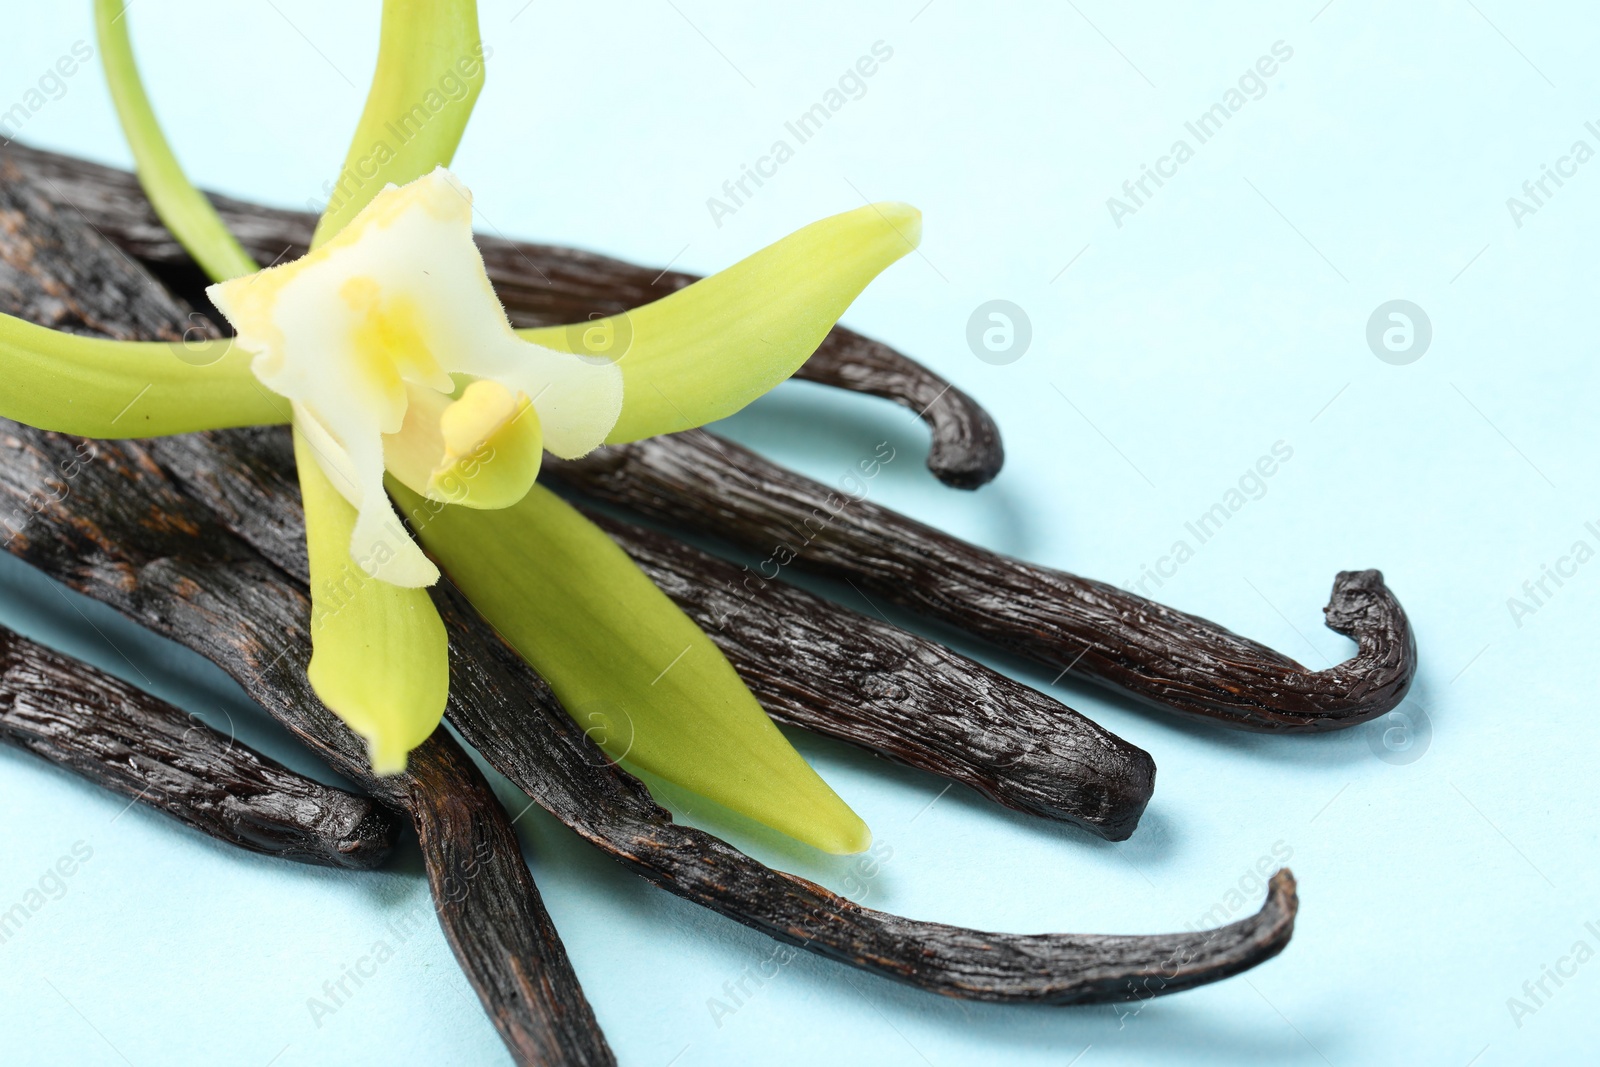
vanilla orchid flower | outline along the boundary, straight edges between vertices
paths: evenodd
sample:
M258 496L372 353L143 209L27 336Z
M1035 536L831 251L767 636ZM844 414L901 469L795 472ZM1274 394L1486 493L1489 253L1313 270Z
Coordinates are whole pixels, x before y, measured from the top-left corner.
M236 345L253 354L252 371L265 387L293 402L294 420L323 471L358 514L349 553L368 575L401 587L425 587L437 580L439 571L407 535L384 490L384 470L425 498L473 507L505 507L521 499L534 482L542 448L564 458L581 456L602 443L618 421L623 401L623 372L610 361L553 350L517 337L493 290L472 236L471 193L443 167L405 185L382 189L336 236L296 261L211 286L207 293L237 331Z
M871 843L867 827L789 744L715 645L593 522L534 483L543 449L571 458L598 446L694 428L737 411L796 372L867 283L919 243L921 215L906 204L870 204L813 223L714 275L624 315L555 329L512 331L471 237L471 194L446 170L484 78L474 0L385 0L377 72L344 169L365 179L322 217L308 255L262 272L183 172L159 128L134 64L122 0L96 0L96 21L109 84L149 199L163 222L217 283L208 292L238 333L233 339L168 344L109 341L62 334L0 314L0 415L46 429L92 437L126 438L291 422L304 510L311 597L309 682L319 698L365 741L376 773L397 774L440 724L451 687L447 632L427 590L440 570L549 684L585 733L609 755L826 851L857 852ZM368 171L373 145L439 83L441 69L461 78L464 91L440 102L425 129ZM624 339L613 351L594 351L593 338Z

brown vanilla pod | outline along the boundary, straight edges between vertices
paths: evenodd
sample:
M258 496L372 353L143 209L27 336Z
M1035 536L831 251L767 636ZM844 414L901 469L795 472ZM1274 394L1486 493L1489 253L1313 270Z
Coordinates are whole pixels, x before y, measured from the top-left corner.
M507 919L517 915L538 931L524 906L537 895L504 892L497 876L514 839L499 807L479 802L486 785L443 730L413 753L405 775L374 779L356 739L315 698L303 673L310 653L305 585L277 560L304 573L304 547L286 534L298 525L299 496L277 494L289 453L286 431L278 428L163 438L160 453L141 443L99 443L96 460L79 471L82 488L38 512L29 537L12 539L9 550L64 583L216 662L268 711L377 798L414 813L430 867L444 925L475 983L493 978L471 968L486 961L548 959L560 943L546 944L542 953L502 953L461 946L457 938L503 936L519 927ZM1215 930L1148 936L985 933L894 916L859 906L802 878L775 872L706 833L676 825L639 782L611 765L570 719L541 680L479 619L440 589L453 649L449 720L492 765L568 826L663 888L808 950L948 996L994 1001L1076 1003L1142 999L1225 978L1277 955L1291 937L1297 902L1291 875L1279 872L1259 913ZM233 484L234 518L225 523L173 480L171 458L178 450L204 451L229 438L242 449L275 440L278 475ZM25 500L37 493L81 441L0 422L0 500ZM535 987L564 989L557 977L526 975ZM518 1002L502 988L485 1005ZM460 903L448 889L454 881L467 895ZM235 524L248 531L247 543L229 529ZM590 1062L576 1055L551 1062ZM247 463L238 453L224 467Z
M1085 1003L1138 1000L1215 981L1250 968L1281 952L1292 934L1297 898L1289 871L1278 872L1259 913L1215 930L1166 935L1000 934L912 920L861 907L805 879L771 870L718 838L673 822L640 782L617 767L577 727L545 684L447 584L440 582L434 594L451 636L452 672L448 721L487 761L557 819L655 884L775 938L865 970L950 997L996 1002ZM279 580L303 587L306 565L295 534L300 498L286 491L293 449L282 427L175 436L152 442L152 458L198 502L213 496L218 479L200 479L200 471L226 472L230 532L274 564ZM248 691L277 679L241 679Z
M977 789L1000 804L1040 816L1071 821L1108 840L1124 840L1133 832L1153 790L1155 767L1149 755L1058 702L943 647L779 582L748 590L738 567L674 540L589 511L588 516L602 526L715 641L764 707L778 721L844 740ZM302 581L307 577L292 550L304 533L275 507L260 506L259 499L296 494L288 436L275 427L206 435L207 449L174 439L148 442L160 462L248 542Z
M889 399L913 411L931 430L927 467L943 483L971 490L993 480L1005 460L999 430L991 416L962 390L892 348L837 325L794 377ZM516 326L554 325L623 312L665 296L697 280L696 275L641 266L576 249L508 240L500 236L478 235L489 276ZM57 154L12 144L0 151L0 157L30 176L62 207L70 207L128 253L152 268L175 291L203 309L205 278L194 268L191 258L159 221L132 173ZM314 214L268 208L231 198L210 195L226 225L258 262L277 263L305 254L317 220Z
M727 440L696 430L600 450L578 461L546 460L541 478L671 526L706 534L771 559L777 553L804 569L853 582L861 589L1058 671L1072 670L1145 702L1223 725L1265 732L1326 731L1365 722L1400 704L1418 667L1415 639L1404 611L1376 570L1340 572L1325 614L1328 627L1357 641L1355 657L1317 672L1276 651L1199 617L1162 605L1115 586L989 552L865 499L856 499L799 475Z
M32 753L128 799L161 812L209 836L241 848L304 863L356 870L376 869L389 857L398 831L393 814L370 799L330 787L295 772L214 729L180 709L100 671L0 628L0 740Z
M1202 985L1248 970L1283 951L1292 934L1298 904L1293 876L1286 868L1275 873L1259 913L1226 926L1198 932L1138 936L993 933L916 920L866 908L801 877L772 870L712 835L674 823L639 782L612 765L567 716L550 690L503 642L490 640L483 623L455 590L441 583L434 594L452 634L478 633L479 639L461 642L454 664L450 722L493 767L568 826L659 886L787 943L873 973L948 997L989 1002L1067 1004L1141 1000Z
M608 1065L615 1063L530 874L509 818L475 765L443 729L411 753L405 773L380 777L371 774L364 744L316 698L304 673L310 656L310 606L303 584L297 587L230 534L213 515L174 485L145 446L134 442L90 442L0 420L0 514L17 515L4 548L58 580L218 663L268 712L333 767L381 803L409 817L418 835L437 917L452 950L514 1060L519 1064ZM83 332L138 340L169 336L125 310L134 306L164 310L167 324L184 321L159 285L84 223L30 193L14 173L0 176L0 261L26 268L38 285L0 285L0 310L32 320L60 321L57 302L69 293Z
M671 538L591 511L586 511L717 644L776 721L842 740L971 787L1003 806L1077 824L1110 841L1126 840L1136 827L1154 788L1155 766L1149 755L1053 699L938 644L860 614L781 581L752 579L744 569Z
M1130 835L1151 794L1154 769L1149 757L1052 700L930 642L874 623L789 587L780 594L783 609L763 616L769 630L714 635L771 713L783 721L864 745L888 756L970 785L1004 805L1052 818L1067 818L1113 841ZM648 270L586 253L484 240L491 270L511 308L531 325L582 318L580 299L612 301L595 307L615 311L657 298L693 280L682 274L652 286ZM998 436L985 429L994 423L963 394L946 392L949 385L882 345L837 328L807 366L839 379L834 384L880 395L920 409L936 406L935 449L946 449L949 462L929 463L952 472L975 457L991 456L998 470ZM164 238L154 215L132 226L125 220L150 211L131 175L18 147L11 167L37 168L122 238L132 253L166 263L188 258L180 246ZM277 231L291 246L309 239L314 218L225 201L234 213L227 216L259 245ZM900 680L856 669L858 685L836 685L862 647L837 647L835 624L847 624L879 661L888 655L912 674ZM813 655L806 671L778 668L783 647L804 636ZM710 583L723 584L723 577L709 575L697 586L677 585L674 598L709 600L705 610L717 611ZM681 546L658 559L716 571L726 564ZM524 283L528 262L540 262L563 281L551 298L544 287ZM914 705L928 720L896 712L897 693L909 685L926 695ZM231 480L205 471L212 505L226 509ZM212 336L211 324L197 320L193 336Z
M1094 580L997 556L940 535L928 560L942 577L956 578L953 588L907 587L922 572L922 534L937 532L879 508L887 540L851 538L890 554L863 574L841 565L825 545L807 544L804 565L853 578L890 599L1058 670L1071 669L1150 703L1245 730L1322 731L1362 723L1398 706L1416 672L1415 642L1403 610L1376 570L1340 572L1325 613L1329 627L1358 641L1356 657L1320 672L1215 624ZM892 399L919 412L934 432L929 465L946 483L971 489L993 478L1003 458L991 418L967 396L888 347L837 327L797 376ZM501 298L519 324L542 325L633 308L688 283L689 276L651 271L588 253L484 237L480 241ZM600 468L609 460L597 455L566 474L580 490L631 497L635 509L693 529L711 529L763 552L804 533L804 523L833 500L830 491L725 444L710 471L735 463L722 480L729 487L763 480L793 496L781 510L777 500L724 530L725 509L695 504L694 493L666 478L668 501L645 489L631 494ZM26 172L40 176L53 196L69 203L130 253L161 270L199 303L202 284L186 253L158 221L131 173L14 145L0 153ZM269 261L302 253L314 226L314 216L212 197L230 226L254 255ZM632 447L633 470L668 469L672 452L707 454L703 441L686 434Z
M1275 875L1261 913L1214 931L1148 937L988 934L891 916L854 905L803 879L775 873L708 835L675 826L637 781L610 766L559 708L536 677L474 617L469 627L452 611L458 641L451 715L459 729L480 728L475 739L501 770L515 772L521 786L570 825L669 889L806 948L951 996L1055 1003L1139 999L1234 975L1280 952L1292 932L1296 900L1288 872ZM152 449L137 444L103 445L96 462L79 473L84 489L41 507L31 536L12 539L10 550L71 585L220 663L260 702L338 766L365 770L356 740L315 701L304 678L307 608L302 585L252 551L296 526L297 496L263 501L277 515L253 516L243 492L232 492L233 518L224 522L175 485ZM11 447L0 449L0 497L33 500L82 442L9 424L3 433ZM415 753L407 776L372 782L376 795L417 810L473 792L469 781L456 790L421 787L441 780L439 764L463 759L442 731ZM215 439L286 440L281 430L165 439L162 452L211 447ZM283 542L274 558L299 558L303 570L303 546ZM486 861L477 877L464 880L470 894L497 869ZM426 851L431 820L418 818ZM457 948L465 966L481 958ZM249 545L228 531L247 528ZM471 922L446 929L471 932ZM480 917L493 933L493 915Z

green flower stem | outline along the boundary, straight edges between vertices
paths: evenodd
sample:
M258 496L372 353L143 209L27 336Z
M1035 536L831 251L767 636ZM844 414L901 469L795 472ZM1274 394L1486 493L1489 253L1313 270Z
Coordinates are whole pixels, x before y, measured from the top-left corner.
M791 747L711 640L662 593L605 533L555 495L536 484L520 504L498 511L473 510L427 501L391 479L390 489L429 552L487 621L547 680L577 723L612 758L644 770L827 852L860 852L870 844L870 830Z
M131 47L125 0L95 0L95 18L100 49L110 91L135 160L138 176L159 218L213 280L219 281L254 273L259 267L231 234L209 201L189 182L162 132L140 78Z
M518 330L525 339L556 349L618 359L625 378L622 416L606 440L615 444L697 427L733 414L792 375L814 351L857 296L882 271L917 246L921 233L921 213L906 204L880 202L817 221L714 275L652 303L623 314L572 326Z

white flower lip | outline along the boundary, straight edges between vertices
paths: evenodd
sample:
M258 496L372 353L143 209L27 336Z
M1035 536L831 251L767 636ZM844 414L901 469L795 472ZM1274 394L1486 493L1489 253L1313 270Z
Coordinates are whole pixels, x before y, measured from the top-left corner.
M333 483L358 512L350 553L366 573L397 585L420 588L436 581L439 572L407 535L384 490L384 436L402 433L409 386L450 394L470 379L488 379L531 402L549 451L565 458L580 456L602 443L621 413L623 383L618 366L532 344L517 337L493 290L473 238L471 195L449 171L440 168L404 186L388 186L337 236L299 260L208 288L207 293L237 331L237 344L254 355L252 370L265 387L292 400L296 423Z

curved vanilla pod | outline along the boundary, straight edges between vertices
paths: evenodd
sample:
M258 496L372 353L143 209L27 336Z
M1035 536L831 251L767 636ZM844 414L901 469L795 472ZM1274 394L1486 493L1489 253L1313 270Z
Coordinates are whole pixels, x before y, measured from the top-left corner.
M1049 697L932 642L850 611L798 588L775 582L750 589L740 568L675 540L589 511L587 516L607 531L655 582L713 639L774 719L864 747L895 760L970 786L1004 806L1077 824L1111 841L1131 835L1152 793L1155 767L1149 755ZM206 435L206 448L165 440L149 443L161 463L251 545L302 579L304 563L295 557L297 528L288 516L259 502L294 493L288 437L279 427Z
M888 399L914 412L929 428L931 436L926 466L941 482L953 488L972 490L991 482L1004 464L1004 451L999 428L988 412L967 394L927 368L883 343L837 326L795 376L799 379Z
M128 798L161 812L209 836L244 849L309 864L363 870L380 867L392 850L398 827L392 815L370 799L324 785L284 767L182 711L111 676L0 628L0 739Z
M1324 615L1330 628L1358 642L1353 658L1319 672L1207 620L1156 603L1115 586L989 552L864 499L857 501L700 430L599 450L581 460L546 464L545 477L599 500L766 555L777 545L796 546L795 566L857 583L864 590L1059 671L1070 669L1149 703L1236 728L1263 731L1325 731L1365 722L1399 705L1414 678L1417 662L1415 639L1404 611L1376 570L1340 572Z
M1277 873L1260 913L1216 930L1152 936L987 933L904 918L860 907L804 879L772 870L709 834L675 824L639 781L615 767L558 703L547 685L443 582L434 593L452 638L451 724L488 762L564 823L656 885L767 934L856 967L955 998L1007 1002L1082 1003L1140 999L1216 981L1254 966L1281 951L1291 936L1297 904L1292 875ZM228 529L275 564L273 586L304 583L304 559L293 536L298 498L286 493L287 434L276 428L173 437L156 442L152 457L199 500L218 498L213 482L226 472ZM179 616L220 612L228 630L263 626L254 603L227 601L226 575L199 576L202 605ZM226 642L212 637L207 655L221 659L255 698L270 706L286 699L278 687L297 678L261 673L228 654ZM203 641L188 619L151 616L139 621L186 641ZM169 550L181 559L197 549L181 547L186 535L172 531ZM233 538L215 531L214 517L198 537L205 544ZM84 589L103 600L118 596L116 589Z
M899 542L928 528L887 511L891 548L899 543L900 565L882 560L855 579L883 595L1059 670L1070 668L1150 703L1245 729L1298 731L1334 729L1366 721L1398 706L1416 671L1415 642L1403 610L1376 570L1339 573L1325 613L1330 627L1358 641L1357 656L1326 671L1310 671L1290 658L1214 624L1090 579L999 557L944 537L941 570L959 579L955 589L914 589L901 580L916 567L915 549ZM946 483L971 489L992 479L1004 459L992 419L964 393L887 347L837 326L796 376L885 397L918 411L934 432L928 465ZM491 277L517 326L545 325L625 310L661 297L696 280L690 275L649 270L586 252L480 237ZM190 258L158 222L132 174L12 144L2 155L24 171L41 175L113 240L195 294L204 286L188 269ZM304 253L315 222L312 216L213 197L223 219L258 260ZM793 497L784 507L802 522L828 497L826 489L758 460L744 464L749 452L725 445L749 470L745 482L777 471ZM640 500L639 507L679 513L682 524L734 538L743 534L696 508L692 499L676 502ZM656 457L655 448L705 454L704 445L685 435L626 447ZM824 546L811 545L801 562L816 569L855 574ZM586 472L567 475L605 496L596 456ZM786 521L745 523L764 551L771 546L765 530Z
M864 747L888 758L970 786L999 804L1045 817L1072 822L1108 840L1125 840L1136 827L1154 787L1155 764L1149 755L1053 699L934 642L844 608L795 586L754 577L746 570L664 535L593 512L587 512L720 648L775 720Z
M441 586L435 597L453 634L460 636L448 719L491 765L568 826L654 883L768 935L858 968L949 997L992 1002L1064 1004L1140 1000L1209 983L1251 968L1282 951L1291 936L1297 905L1294 879L1287 869L1276 872L1259 913L1219 929L1163 935L1121 936L1058 933L1027 935L984 932L896 916L860 906L805 879L770 869L709 834L675 824L638 782L608 763L566 716L545 684L502 643L494 641L457 591Z
M991 416L960 389L892 348L837 325L794 377L888 399L913 411L932 432L927 465L936 478L956 488L975 489L993 479L1004 463L1000 432ZM492 282L517 328L576 323L625 311L664 297L699 280L696 275L641 266L579 250L480 235L479 244ZM204 283L187 252L160 223L132 173L14 144L0 150L0 158L50 183L43 188L76 208L117 245L147 264L197 306L205 308ZM317 220L312 214L269 208L221 196L208 197L233 235L260 263L286 261L306 254Z
M1279 872L1260 913L1217 930L1138 937L1066 934L1019 935L986 933L903 918L860 907L804 879L771 870L712 836L674 823L637 780L618 770L567 715L544 683L443 583L437 601L452 635L453 667L448 721L493 765L557 818L661 887L777 938L843 962L938 993L966 999L1013 1002L1076 1003L1139 999L1225 978L1278 954L1290 938L1297 904L1291 875ZM281 566L294 567L296 546L282 534L292 528L297 498L275 496L286 446L278 430L230 432L164 439L156 456L169 471L226 470L232 483L230 527ZM229 601L223 574L196 575L204 594L201 613L221 612L228 630L261 628L255 603ZM227 654L226 642L211 638L209 655L230 661L242 685L266 705L286 699L276 688L298 680L275 671L266 677ZM140 620L190 643L199 640L190 620L147 616ZM227 538L212 526L201 537L204 543ZM86 588L90 596L115 597L115 590ZM274 586L289 582L285 571L275 571ZM195 552L172 545L175 559ZM219 447L233 455L208 462ZM265 476L246 477L259 464Z
M82 489L35 513L39 536L11 539L10 550L66 583L218 662L270 711L337 767L416 819L446 932L512 1052L523 1062L609 1062L609 1057L519 857L508 865L509 826L487 788L447 735L438 733L415 752L406 774L378 780L367 774L359 741L312 697L304 676L308 603L302 587L228 531L236 527L257 548L298 522L296 497L261 502L276 514L253 517L243 486L227 494L236 518L226 526L173 484L156 453L135 444L110 444L78 474ZM706 834L675 826L639 783L614 769L566 717L526 665L480 623L451 610L461 641L451 705L452 721L500 768L570 825L665 887L784 940L945 995L985 1000L1066 1003L1142 999L1234 975L1280 952L1292 933L1296 901L1292 876L1279 871L1259 914L1213 931L1135 937L989 934L891 916L852 904L803 879L773 872ZM8 425L9 448L0 451L0 497L23 503L38 497L79 441ZM209 448L216 438L271 439L269 433L168 438L161 451ZM283 567L305 566L299 546L280 541L271 555ZM525 928L524 952L506 951L505 938ZM524 915L526 927L508 925L496 902ZM520 872L525 889L506 885Z

